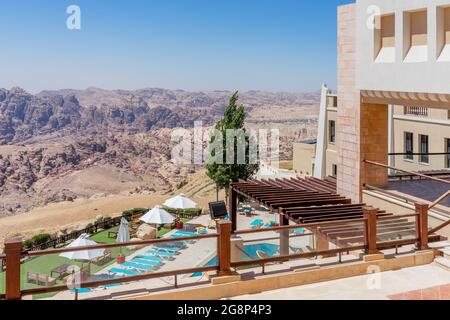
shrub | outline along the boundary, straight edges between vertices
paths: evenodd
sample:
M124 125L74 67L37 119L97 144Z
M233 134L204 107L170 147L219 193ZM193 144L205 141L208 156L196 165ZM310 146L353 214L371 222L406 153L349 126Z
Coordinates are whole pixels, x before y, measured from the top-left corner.
M132 215L137 214L142 214L149 210L148 209L142 208L135 208L133 209L124 211L122 214L122 217L126 218L130 218Z
M33 245L33 243L31 239L28 239L23 241L23 246L26 248L31 248Z
M33 243L33 245L37 245L42 244L51 240L52 240L52 236L49 234L43 233L45 234L41 234L35 235L35 236L31 238L31 240Z
M179 217L180 218L194 218L200 216L202 213L202 209L192 208L194 209L177 209L166 207L164 207L165 210L170 213Z
M52 236L49 234L43 233L45 234L39 234L34 236L30 239L28 239L23 242L23 246L27 248L31 248L31 247L39 245L47 242L52 240Z

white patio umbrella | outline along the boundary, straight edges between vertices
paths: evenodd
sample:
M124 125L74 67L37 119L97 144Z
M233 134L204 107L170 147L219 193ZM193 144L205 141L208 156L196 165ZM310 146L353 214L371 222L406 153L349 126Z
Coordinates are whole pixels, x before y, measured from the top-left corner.
M67 258L71 260L78 261L89 261L102 256L106 253L104 249L93 249L91 250L87 250L68 252L61 253L59 256ZM89 240L89 235L83 233L78 239L74 240L71 244L66 247L68 248L81 247L85 247L99 245L95 241Z
M176 209L192 209L197 208L197 204L193 201L188 198L183 194L181 194L177 196L167 200L164 204L165 206Z
M130 242L129 223L125 218L122 218L121 221L116 240L117 243L125 243Z
M140 220L148 224L157 224L155 225L169 224L173 223L176 219L169 213L160 206L155 206L155 207L140 218Z

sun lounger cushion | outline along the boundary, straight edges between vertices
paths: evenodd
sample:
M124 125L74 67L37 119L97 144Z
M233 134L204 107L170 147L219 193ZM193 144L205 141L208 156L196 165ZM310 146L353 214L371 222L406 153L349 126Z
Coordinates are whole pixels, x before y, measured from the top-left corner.
M147 271L151 269L152 269L152 267L147 265L143 265L136 263L130 262L126 262L122 264L122 266L127 267L138 270L143 271Z
M110 274L111 273L120 274L128 275L129 276L138 275L140 274L136 271L126 269L116 268L113 268L109 269Z

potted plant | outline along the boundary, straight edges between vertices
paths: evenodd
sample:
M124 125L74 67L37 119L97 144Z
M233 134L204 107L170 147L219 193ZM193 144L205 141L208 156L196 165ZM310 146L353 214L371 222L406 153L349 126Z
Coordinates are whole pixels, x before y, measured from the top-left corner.
M122 253L118 253L120 254L116 257L116 263L121 264L125 263L126 258L125 257Z

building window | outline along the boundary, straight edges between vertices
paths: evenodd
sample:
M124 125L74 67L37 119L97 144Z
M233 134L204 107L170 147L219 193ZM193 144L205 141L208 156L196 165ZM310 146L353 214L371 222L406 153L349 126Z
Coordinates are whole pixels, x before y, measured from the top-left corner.
M423 116L428 116L428 110L427 108L419 107L407 107L409 106L405 107L404 114L406 115Z
M329 122L329 142L334 144L336 139L336 122L332 120L330 121Z
M446 153L447 151L446 160L446 168L449 168L450 170L450 138L447 138L446 141Z
M405 132L405 150L406 156L405 154L405 159L410 160L414 160L414 154L413 156L414 151L413 142L413 133L407 132Z
M375 28L375 37L374 35L375 42L374 46L375 62L378 63L391 63L395 62L396 51L395 50L395 14L391 14L375 18L379 20L380 28Z
M333 164L332 167L332 173L335 178L337 175L337 168L338 170L337 165Z
M423 163L428 164L429 162L429 154L428 156L429 150L429 137L426 135L421 135L419 136L420 146L420 154L421 152L420 158L420 162Z

